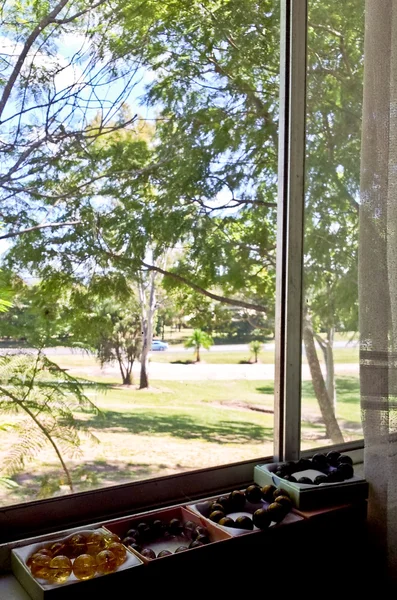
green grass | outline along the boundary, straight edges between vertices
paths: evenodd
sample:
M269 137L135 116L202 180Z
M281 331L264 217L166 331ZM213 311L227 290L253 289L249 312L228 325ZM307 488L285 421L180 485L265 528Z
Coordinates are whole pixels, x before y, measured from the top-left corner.
M237 352L225 352L200 350L201 361L210 364L239 364L253 361L253 357L249 351ZM183 363L188 364L194 361L195 356L193 352L185 353L181 353L162 351L164 352L152 352L149 361L163 363ZM359 352L358 348L346 347L348 348L334 348L334 359L336 363L358 363L359 359ZM274 350L264 350L259 354L258 359L261 364L274 364L275 357ZM304 364L308 363L304 355L301 360ZM319 354L320 362L323 362L323 357Z
M252 357L248 350L244 352L225 352L206 350L200 350L201 362L209 364L239 364L249 362ZM164 351L160 352L152 352L150 358L150 362L184 364L189 364L195 362L195 355L193 351L177 353L178 352L171 352ZM259 361L263 364L274 364L274 351L267 351L259 354Z

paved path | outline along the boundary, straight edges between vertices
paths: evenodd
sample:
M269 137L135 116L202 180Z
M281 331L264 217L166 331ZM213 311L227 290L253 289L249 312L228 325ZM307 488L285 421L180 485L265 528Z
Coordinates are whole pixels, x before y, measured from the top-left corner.
M154 380L177 380L182 381L219 380L274 380L274 364L208 364L204 363L186 365L155 362L157 352L151 352L152 361L149 366L149 376ZM92 364L73 367L69 369L70 373L86 374L88 376L120 376L118 365L107 366L103 369ZM335 363L336 375L345 375L358 376L359 370L359 363ZM50 356L58 357L72 354L85 355L82 351L63 347L47 348L46 353ZM302 379L306 380L311 379L309 368L307 364L302 364ZM140 362L135 362L133 370L134 378L139 374ZM246 348L242 345L212 347L211 352L215 348ZM15 348L12 352L19 352ZM337 342L344 345L346 342Z
M225 345L215 345L211 346L211 353L226 352L224 353L239 352L250 352L249 344L227 344ZM72 349L68 347L59 346L45 349L46 353L50 356L73 354L84 354L84 350L78 349L79 348ZM184 353L192 355L192 349L183 347L182 345L174 346L170 345L166 353ZM334 348L353 348L358 346L358 342L354 340L352 341L338 341L334 342ZM268 351L274 351L275 347L274 341L263 345L263 350ZM0 352L18 352L18 348L1 348ZM158 351L153 351L150 353L154 356L163 353ZM304 347L302 344L302 350L304 355Z
M239 380L243 379L250 380L274 380L274 365L270 364L253 364L249 365L231 364L202 364L184 365L152 362L149 366L149 377L153 380L170 380L189 381L212 380ZM71 373L84 371L91 376L104 376L108 375L119 376L119 369L115 366L107 366L102 371L99 367L77 368L70 369ZM336 364L336 375L358 376L358 364L348 364ZM311 378L308 365L303 365L302 370L302 378L306 380ZM140 365L136 363L133 369L134 378L138 376Z

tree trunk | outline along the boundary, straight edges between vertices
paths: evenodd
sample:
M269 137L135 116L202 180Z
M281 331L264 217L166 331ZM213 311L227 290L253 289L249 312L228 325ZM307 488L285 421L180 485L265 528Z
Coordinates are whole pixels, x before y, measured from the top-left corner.
M338 423L335 416L332 402L328 394L322 373L316 350L312 326L307 316L303 324L303 338L305 347L306 355L308 362L312 379L313 388L318 402L323 420L325 425L327 437L331 439L334 444L343 443L344 439Z
M200 346L196 346L196 362L200 362L201 361L200 354Z
M335 370L333 350L334 334L334 328L330 328L327 333L327 343L324 354L326 370L326 386L327 392L332 404L334 410L334 414L336 414L337 405L337 401L335 383Z
M130 372L127 372L125 376L123 376L123 385L131 385L132 383L132 376Z
M139 282L139 292L141 304L142 326L142 332L143 342L141 358L140 381L139 389L145 389L149 387L148 366L148 356L151 346L153 334L153 322L155 313L156 297L156 289L155 287L156 273L152 271L149 276L150 277L149 290L149 301L147 301L147 291L142 280Z
M140 380L140 384L139 389L145 389L149 388L149 384L148 371L146 365L143 364L145 363L141 363Z
M122 378L123 385L127 384L126 383L126 376L127 374L125 370L124 369L122 357L120 351L120 349L116 346L115 350L117 359L119 366L120 373Z
M335 373L333 349L334 333L334 328L329 328L327 332L327 339L324 340L321 336L315 334L315 338L321 349L323 354L326 370L326 381L325 383L328 395L331 401L335 415L337 406L335 382Z

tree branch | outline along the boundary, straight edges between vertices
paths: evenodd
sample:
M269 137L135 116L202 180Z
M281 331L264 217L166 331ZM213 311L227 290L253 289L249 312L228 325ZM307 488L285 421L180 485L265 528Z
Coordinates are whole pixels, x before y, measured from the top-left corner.
M11 398L12 401L24 411L26 412L36 425L41 431L53 448L61 464L67 478L68 484L71 491L73 492L73 485L71 476L68 467L63 459L62 454L60 450L51 435L46 428L34 414L26 404L26 403L13 394L12 394L10 390L0 386L0 393L4 394L4 396Z
M178 281L187 285L199 293L212 299L229 305L252 310L259 312L265 313L268 311L264 306L233 299L215 294L197 285L179 274L164 270L154 265L150 265L141 260L142 266L151 271L155 271L167 277L170 277Z
M82 223L82 221L78 220L76 221L70 221L58 223L46 223L21 230L8 233L0 236L0 240L12 238L37 230L48 228L53 228L78 225Z
M19 75L25 60L32 46L38 37L47 26L55 20L57 16L70 0L61 0L49 14L41 20L39 24L35 27L27 39L20 54L9 79L4 88L0 103L0 118L2 114L10 96L15 83Z
M62 19L54 19L54 22L61 25L69 23L73 21L87 13L88 11L96 8L108 2L108 0L99 0L99 1L89 6L89 7L78 12L69 17Z

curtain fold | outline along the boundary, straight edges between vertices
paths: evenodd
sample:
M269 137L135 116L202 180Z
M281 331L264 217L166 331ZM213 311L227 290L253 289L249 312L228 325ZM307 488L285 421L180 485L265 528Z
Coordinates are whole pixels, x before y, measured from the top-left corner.
M394 583L397 582L397 343L397 0L367 0L365 20L364 85L361 164L361 182L359 252L360 357L360 380L362 416L365 444L365 474L370 486L368 519L372 543L376 548L376 559Z

